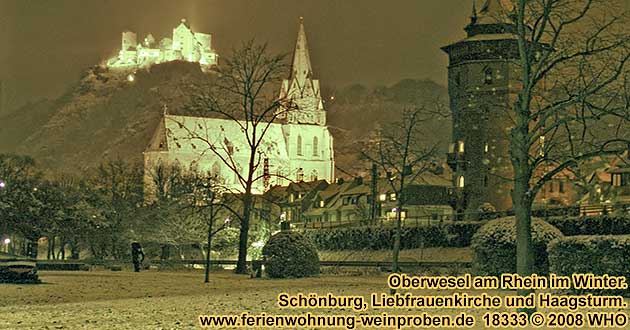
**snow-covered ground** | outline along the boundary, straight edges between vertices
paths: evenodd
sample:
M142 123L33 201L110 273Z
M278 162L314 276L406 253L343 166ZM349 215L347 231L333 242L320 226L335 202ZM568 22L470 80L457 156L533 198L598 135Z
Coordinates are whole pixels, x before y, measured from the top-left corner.
M252 279L248 276L234 274L228 271L211 272L211 283L203 284L203 271L160 272L152 270L140 273L103 271L75 272L41 272L40 276L44 283L40 285L0 285L0 329L199 329L198 316L202 314L239 314L246 311L252 314L266 313L273 314L303 313L308 311L318 314L349 314L354 312L350 310L280 310L276 303L278 294L285 291L290 294L305 293L317 293L324 295L329 292L338 295L361 295L367 297L373 292L388 292L385 273L362 276L338 276L324 275L313 278L277 280L265 279ZM378 315L385 311L397 314L420 314L423 310L400 309L396 310L368 310L367 313ZM480 316L488 310L465 310L477 318L477 329L483 329ZM428 290L423 292L413 291L414 294L432 295L453 293L447 290L435 291ZM459 314L463 310L425 310L431 313ZM507 295L508 291L497 292L490 289L489 294ZM480 294L479 290L471 293Z

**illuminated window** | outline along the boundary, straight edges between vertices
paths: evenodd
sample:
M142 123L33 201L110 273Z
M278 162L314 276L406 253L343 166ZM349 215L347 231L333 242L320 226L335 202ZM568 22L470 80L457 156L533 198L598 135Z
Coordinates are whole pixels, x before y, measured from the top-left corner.
M316 157L318 156L318 141L317 137L313 137L313 156Z
M298 135L297 140L297 155L300 156L302 155L302 139L300 135Z
M465 181L464 176L459 176L457 180L457 187L459 188L463 188L465 184Z
M622 179L621 174L612 174L612 185L615 186L622 186Z
M458 152L463 153L465 149L464 142L462 141L458 141Z
M484 152L487 153L489 152L489 146L487 142L484 144Z
M319 202L319 207L322 208L324 207L324 202L325 201L321 200Z
M385 194L380 194L379 199L382 203L383 202L386 201L387 195Z
M396 193L390 193L390 201L396 201Z
M487 67L488 68L485 68L483 72L484 80L484 84L489 85L493 83L493 72L491 68Z

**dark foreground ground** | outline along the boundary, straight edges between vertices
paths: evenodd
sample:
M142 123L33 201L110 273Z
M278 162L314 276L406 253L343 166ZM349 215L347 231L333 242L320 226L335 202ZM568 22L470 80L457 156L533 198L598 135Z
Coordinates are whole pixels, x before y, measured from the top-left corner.
M362 295L367 297L371 292L386 292L386 274L376 274L359 276L325 275L316 278L279 280L261 279L252 279L248 276L236 275L229 271L219 271L211 273L211 283L203 284L203 271L160 272L152 270L140 273L103 271L75 272L41 272L40 277L44 283L40 285L16 285L0 284L0 329L200 329L197 316L201 314L239 314L245 311L255 314L262 313L290 313L286 310L281 311L276 304L276 297L280 292L296 293L300 292L325 294L329 292L339 295ZM331 311L327 309L309 310L317 314L340 313L353 313L350 311ZM484 329L479 323L484 310L467 310L478 318L478 326L474 329ZM390 310L397 314L417 313L421 310ZM444 294L448 291L425 291L424 294ZM459 314L461 310L443 310L442 313ZM379 314L384 310L369 310L368 313ZM509 293L495 291L490 293L505 295Z

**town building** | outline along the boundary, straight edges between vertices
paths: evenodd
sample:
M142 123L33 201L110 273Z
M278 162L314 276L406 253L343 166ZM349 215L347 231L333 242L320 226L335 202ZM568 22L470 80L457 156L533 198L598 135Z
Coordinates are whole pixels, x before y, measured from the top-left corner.
M173 29L172 38L164 38L158 42L150 33L143 40L139 42L136 33L129 31L122 32L121 48L117 56L107 61L106 66L115 69L134 69L147 67L159 63L180 60L191 62L198 62L204 71L208 70L218 64L218 55L212 46L212 38L211 34L193 32L185 19L182 19L180 24Z
M301 182L292 183L287 186L272 187L263 197L269 204L268 208L274 205L280 214L281 220L286 221L297 227L315 228L345 226L349 225L391 221L396 220L397 212L401 212L401 217L407 221L424 221L450 219L453 213L452 202L452 188L450 180L426 171L413 182L406 185L403 193L406 197L405 205L403 210L397 210L396 195L388 178L377 179L376 186L372 187L372 182L359 177L348 180L339 179L334 183L329 184L323 181ZM373 203L376 209L375 218L371 219L371 210Z
M279 97L290 99L297 108L289 110L287 115L268 125L258 125L260 135L266 129L262 143L258 148L260 160L256 177L268 177L254 182L253 193L261 194L271 186L288 184L289 180L297 182L304 181L324 180L334 182L334 161L333 138L326 125L326 115L320 93L319 81L313 75L303 22L301 19L289 78L283 81ZM244 188L233 167L245 178L251 150L242 129L246 123L228 119L169 115L165 114L160 122L148 147L144 152L145 186L149 195L152 188L151 170L159 165L171 165L176 164L182 168L218 174L231 191L242 192Z

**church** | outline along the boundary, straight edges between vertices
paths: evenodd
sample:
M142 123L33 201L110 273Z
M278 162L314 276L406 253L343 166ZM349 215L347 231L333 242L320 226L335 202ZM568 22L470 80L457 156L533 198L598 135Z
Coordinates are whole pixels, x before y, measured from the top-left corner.
M291 99L296 107L274 122L270 124L258 149L260 165L254 175L260 179L254 182L253 192L260 195L273 185L285 185L291 182L322 180L334 182L334 163L333 138L326 125L326 114L320 93L319 81L314 79L303 21L300 19L299 29L288 79L283 81L279 93L280 98ZM246 177L250 151L245 135L241 130L241 123L233 120L202 117L179 116L164 114L144 154L145 186L150 192L152 184L151 174L157 165L176 165L183 169L195 170L204 173L215 173L221 177L225 186L233 191L244 191L243 184L232 168L237 168L242 176ZM231 169L224 161L235 162ZM217 146L216 153L210 150L210 145Z

